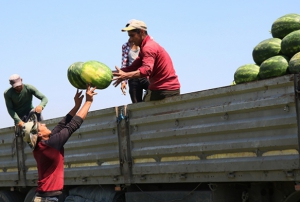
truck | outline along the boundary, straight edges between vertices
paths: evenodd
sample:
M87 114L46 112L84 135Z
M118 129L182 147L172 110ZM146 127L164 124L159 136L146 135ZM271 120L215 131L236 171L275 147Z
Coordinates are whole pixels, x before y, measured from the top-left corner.
M278 77L183 94L158 101L144 102L91 111L82 125L71 137L65 146L65 184L63 193L58 200L69 202L75 201L154 202L174 202L296 202L300 201L299 131L300 78L298 74L290 74ZM14 126L0 129L1 148L0 153L0 202L31 202L38 180L36 164L30 147L24 143L21 137L15 137ZM45 120L49 128L54 127L62 117Z

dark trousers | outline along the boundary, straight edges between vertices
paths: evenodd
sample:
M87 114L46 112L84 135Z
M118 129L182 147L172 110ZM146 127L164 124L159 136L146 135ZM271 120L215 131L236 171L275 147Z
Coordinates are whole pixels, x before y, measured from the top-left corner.
M143 100L143 91L148 89L149 83L148 79L146 78L137 78L133 79L130 79L128 82L129 88L129 92L132 102L133 103L142 102Z
M180 89L176 90L153 90L155 91L148 90L147 93L144 98L144 101L155 101L164 99L168 97L177 96L175 95L180 95Z

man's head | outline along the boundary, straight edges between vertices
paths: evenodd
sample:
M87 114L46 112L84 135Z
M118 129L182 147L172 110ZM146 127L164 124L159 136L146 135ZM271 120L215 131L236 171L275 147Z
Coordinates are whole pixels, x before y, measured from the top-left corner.
M15 91L19 93L20 92L22 91L23 87L22 79L18 74L14 74L10 76L9 81L9 82L15 90Z
M143 40L147 35L147 28L146 24L142 21L133 19L134 20L130 20L126 25L127 26L120 31L126 32L124 31L128 31L129 41L134 43L135 45L139 46L141 45Z
M38 122L33 121L29 121L23 124L23 140L28 143L31 148L34 149L39 139L40 140L48 140L50 137L51 132L46 126L46 124Z
M38 137L37 135L38 131L38 123L35 121L29 121L23 124L23 132L22 130L23 136L23 140L28 143L29 147L30 145L31 149L33 149L35 148Z

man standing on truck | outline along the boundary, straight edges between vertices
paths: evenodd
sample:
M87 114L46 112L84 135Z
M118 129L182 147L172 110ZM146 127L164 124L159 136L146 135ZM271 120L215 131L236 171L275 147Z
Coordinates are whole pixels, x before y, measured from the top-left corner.
M91 105L93 101L93 96L97 94L95 91L96 88L92 88L88 84L86 91L86 100L83 106L80 108L83 98L82 91L77 91L74 98L75 106L71 110L58 124L51 132L44 124L37 122L29 128L24 129L25 134L24 139L29 139L29 140L33 146L33 154L37 163L38 175L38 185L34 202L49 201L47 202L57 201L62 192L64 184L64 145L70 137L81 125L86 117Z
M130 66L120 69L116 65L116 71L113 72L115 82L113 84L116 88L123 80L137 78L145 77L149 77L150 84L147 91L144 101L148 101L161 100L167 97L175 96L180 94L180 84L177 76L171 59L169 55L163 47L162 47L149 36L147 32L147 28L146 24L142 21L138 20L132 20L122 30L123 32L128 31L129 40L141 48L138 56Z
M42 120L42 118L41 113L44 108L48 102L48 100L45 95L44 95L40 92L33 86L29 84L23 84L22 79L18 74L14 74L10 76L9 81L12 87L11 87L4 92L4 96L7 109L9 115L13 118L15 125L22 129L25 120L29 113L33 108L36 113L37 113L38 120ZM40 104L34 108L32 104L32 100L33 96L41 100Z

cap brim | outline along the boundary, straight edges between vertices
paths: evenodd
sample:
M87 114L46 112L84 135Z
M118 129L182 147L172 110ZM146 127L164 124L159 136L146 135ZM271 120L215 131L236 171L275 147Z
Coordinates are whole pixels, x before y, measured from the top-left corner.
M123 32L133 30L137 28L129 26L124 28L121 30Z

